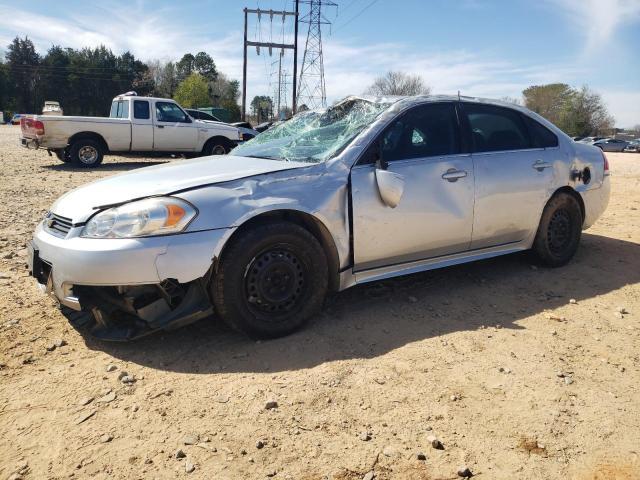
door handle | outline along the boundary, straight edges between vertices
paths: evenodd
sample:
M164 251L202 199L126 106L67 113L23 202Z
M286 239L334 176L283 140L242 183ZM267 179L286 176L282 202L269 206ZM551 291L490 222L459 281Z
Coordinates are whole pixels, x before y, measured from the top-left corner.
M165 127L162 125L157 125L157 128L162 129Z
M442 178L450 182L456 182L459 178L463 178L467 176L467 172L465 171L457 170L453 168L449 169L447 172L442 175Z
M539 160L538 160L532 165L532 169L533 168L540 172L547 168L552 168L552 164Z

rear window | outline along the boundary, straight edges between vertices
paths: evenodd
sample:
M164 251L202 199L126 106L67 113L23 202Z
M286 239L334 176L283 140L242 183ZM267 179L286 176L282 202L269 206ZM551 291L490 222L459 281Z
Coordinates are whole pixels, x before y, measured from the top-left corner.
M110 114L110 118L114 118L129 119L129 102L126 100L117 100L112 102Z
M533 148L543 148L558 147L558 138L552 131L530 117L523 115L524 120L527 125L529 132Z
M150 110L148 101L140 100L136 100L134 103L134 118L139 119L150 119Z

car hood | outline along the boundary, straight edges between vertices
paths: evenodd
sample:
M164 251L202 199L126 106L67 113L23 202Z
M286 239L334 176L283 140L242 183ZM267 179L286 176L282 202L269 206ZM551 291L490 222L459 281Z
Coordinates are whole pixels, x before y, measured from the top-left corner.
M233 131L237 131L238 128L223 122L212 121L208 120L196 119L193 121L200 127L211 129L219 129Z
M85 222L98 208L151 196L168 194L205 185L209 185L272 172L297 168L310 167L310 163L289 162L249 157L240 157L231 155L203 157L143 168L130 172L113 176L93 182L70 191L58 199L51 208L52 213L69 218L75 223Z

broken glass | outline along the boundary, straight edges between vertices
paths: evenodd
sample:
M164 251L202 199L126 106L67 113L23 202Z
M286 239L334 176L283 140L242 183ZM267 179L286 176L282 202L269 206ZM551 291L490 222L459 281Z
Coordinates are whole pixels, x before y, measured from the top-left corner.
M391 104L386 102L376 102L360 98L350 97L326 109L301 112L289 120L273 127L233 151L234 155L287 161L319 163L330 159L338 154L359 134L376 120Z

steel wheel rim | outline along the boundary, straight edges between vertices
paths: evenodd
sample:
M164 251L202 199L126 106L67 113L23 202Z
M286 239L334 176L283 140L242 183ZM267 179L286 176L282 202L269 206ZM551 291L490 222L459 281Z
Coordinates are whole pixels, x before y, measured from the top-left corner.
M287 314L298 306L303 296L306 284L304 266L296 254L286 247L279 247L270 249L261 253L254 258L245 272L245 297L250 310L255 314L262 316L266 315L274 319Z
M91 164L95 163L98 157L98 152L96 148L92 146L84 146L79 149L78 156L80 160L83 164Z
M222 155L226 154L226 150L224 146L220 145L215 145L212 149L211 155Z
M572 223L570 213L564 209L560 209L555 211L549 223L548 232L548 246L552 253L557 254L562 254L569 246L571 242Z

